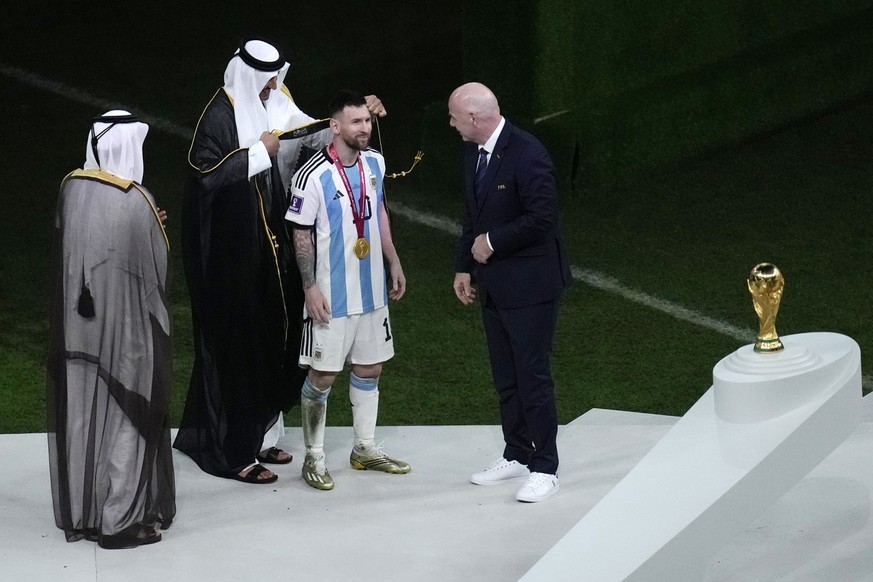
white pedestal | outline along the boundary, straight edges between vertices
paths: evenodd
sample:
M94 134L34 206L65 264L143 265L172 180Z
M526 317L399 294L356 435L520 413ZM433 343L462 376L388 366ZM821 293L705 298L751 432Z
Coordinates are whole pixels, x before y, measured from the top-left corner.
M701 581L708 557L787 491L850 435L856 426L862 394L860 349L852 339L835 333L810 333L782 337L785 350L774 354L758 354L748 345L721 360L713 370L714 384L622 481L618 484L521 579L528 582L565 580L670 582Z

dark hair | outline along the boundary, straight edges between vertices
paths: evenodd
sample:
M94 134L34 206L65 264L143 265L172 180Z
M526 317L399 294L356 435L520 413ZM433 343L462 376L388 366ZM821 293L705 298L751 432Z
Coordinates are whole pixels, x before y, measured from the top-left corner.
M345 107L349 107L366 106L366 99L360 93L350 90L345 90L345 89L338 92L329 103L328 112L328 116L332 118L338 113L342 112Z

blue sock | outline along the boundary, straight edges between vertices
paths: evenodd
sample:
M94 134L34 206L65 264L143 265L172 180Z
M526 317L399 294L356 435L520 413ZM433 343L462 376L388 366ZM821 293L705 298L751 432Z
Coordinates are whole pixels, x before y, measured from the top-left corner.
M320 402L325 402L327 399L331 389L330 387L323 391L318 389L311 383L308 377L305 380L301 389L301 397Z
M363 378L359 377L353 373L350 373L350 386L355 389L364 391L366 392L376 390L378 389L379 376L368 378Z

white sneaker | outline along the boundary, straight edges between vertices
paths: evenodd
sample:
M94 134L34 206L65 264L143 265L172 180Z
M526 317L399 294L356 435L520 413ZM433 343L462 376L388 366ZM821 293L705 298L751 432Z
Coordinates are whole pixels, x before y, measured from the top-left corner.
M534 503L545 500L559 490L559 482L556 475L534 472L530 476L526 484L520 488L516 496L517 501Z
M492 463L488 468L471 476L471 482L478 485L492 485L524 477L528 477L530 473L526 466L516 461L508 461L504 458L500 458Z

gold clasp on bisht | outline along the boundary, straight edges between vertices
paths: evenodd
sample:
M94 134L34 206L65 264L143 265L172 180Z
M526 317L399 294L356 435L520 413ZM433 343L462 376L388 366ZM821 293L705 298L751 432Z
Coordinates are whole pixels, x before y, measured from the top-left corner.
M385 178L392 178L403 177L411 173L415 166L420 162L423 157L423 151L418 151L414 157L414 161L408 170L403 171L396 173L386 174Z
M414 168L423 158L423 152L419 150L416 154L413 162L409 169L398 173L385 174L384 178L392 178L403 177L411 173ZM379 141L379 149L384 155L384 148L382 142L380 125L378 116L373 116Z

